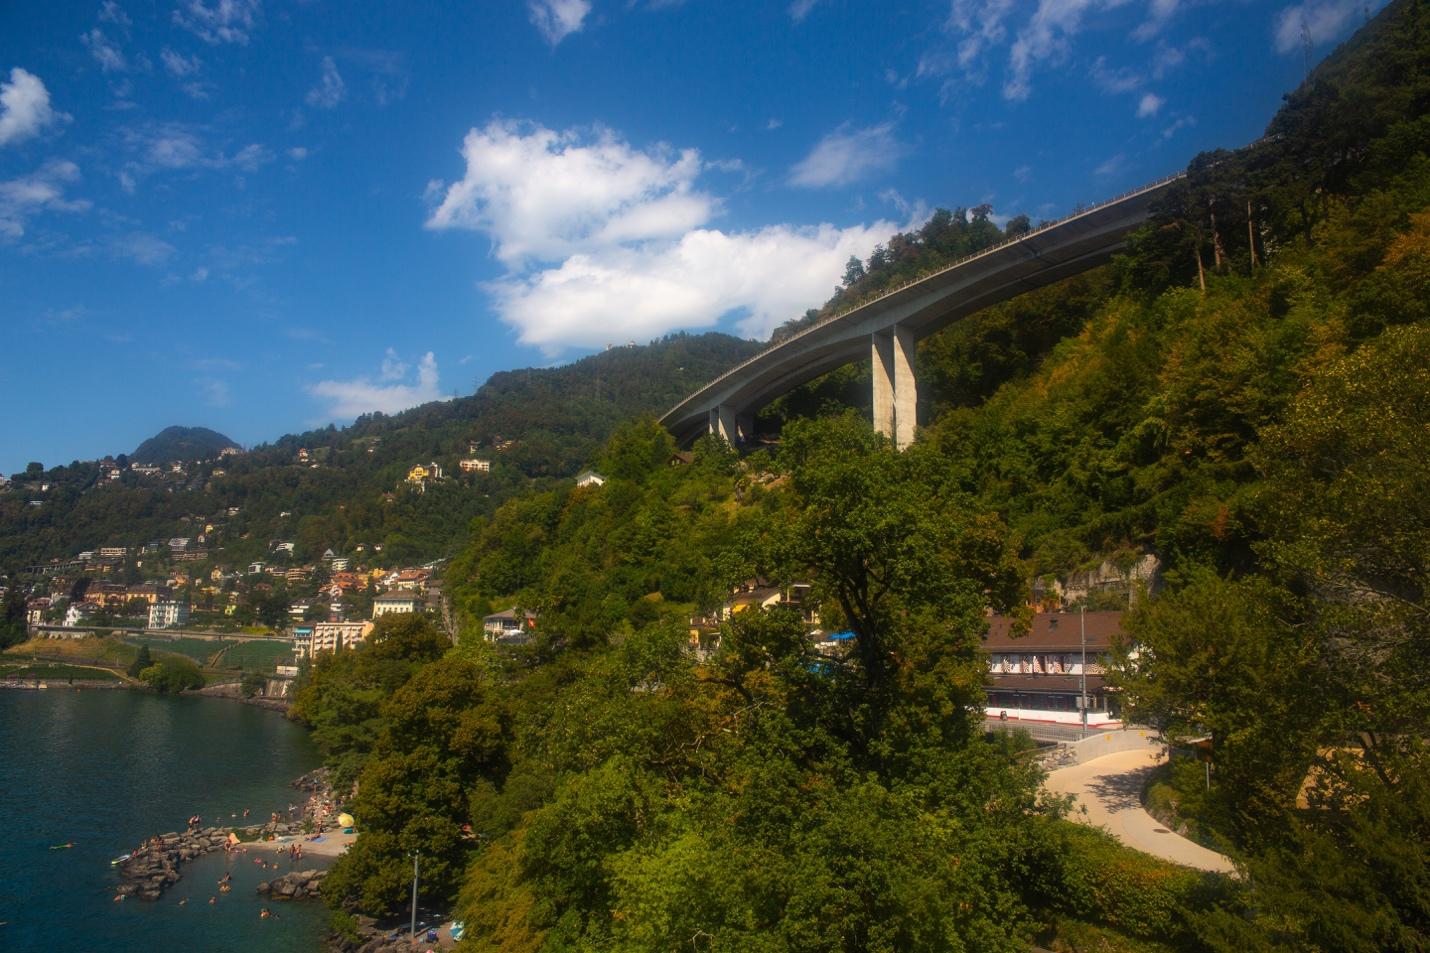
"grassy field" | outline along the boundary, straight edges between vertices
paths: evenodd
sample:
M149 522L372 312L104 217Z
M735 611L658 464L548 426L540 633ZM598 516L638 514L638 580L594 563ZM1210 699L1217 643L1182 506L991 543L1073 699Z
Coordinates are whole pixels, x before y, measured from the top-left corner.
M126 669L138 654L139 648L117 637L111 638L90 637L82 639L32 639L5 650L0 663L21 664L26 660L36 664L58 664L95 665L121 669ZM167 658L183 658L192 660L191 656L173 650L161 640L156 640L150 649L154 662Z
M15 658L41 658L84 664L93 664L124 668L137 656L137 648L115 638L92 638L76 639L32 639L5 650L5 656L14 662Z
M271 672L279 661L290 658L292 654L292 643L287 640L262 640L244 642L232 645L218 662L218 667L227 668L240 668L246 671Z
M60 663L34 663L21 665L0 664L0 678L9 678L57 680L91 680L118 681L120 677L115 673L104 669L90 668Z

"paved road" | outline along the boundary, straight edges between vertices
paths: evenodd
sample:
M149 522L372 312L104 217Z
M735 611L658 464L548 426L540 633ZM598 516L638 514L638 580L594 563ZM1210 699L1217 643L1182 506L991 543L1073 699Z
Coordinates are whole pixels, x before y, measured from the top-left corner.
M1147 748L1110 754L1084 763L1055 770L1049 774L1045 785L1052 793L1072 795L1076 798L1073 818L1107 830L1126 845L1172 862L1206 871L1233 874L1235 867L1228 858L1186 839L1164 827L1142 808L1141 795L1148 776L1161 760L1163 748Z

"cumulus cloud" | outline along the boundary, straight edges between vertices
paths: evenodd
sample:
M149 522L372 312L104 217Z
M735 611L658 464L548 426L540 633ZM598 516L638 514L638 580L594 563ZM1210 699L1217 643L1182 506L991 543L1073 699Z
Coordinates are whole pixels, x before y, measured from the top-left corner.
M49 92L37 76L19 67L11 69L9 82L0 82L0 147L33 137L52 123L67 121L71 117L52 109Z
M488 284L504 320L518 329L520 342L554 354L568 346L593 347L628 339L647 340L672 330L711 326L725 314L741 313L736 325L741 334L765 338L777 325L827 297L851 254L862 258L896 227L890 222L878 222L870 226L841 229L828 225L805 229L781 225L739 234L699 228L672 245L655 250L622 249L601 254L575 255L553 268Z
M306 94L305 100L310 106L329 109L336 107L345 96L345 84L332 57L324 56L321 66L321 74L317 85Z
M0 238L13 240L24 236L24 224L28 218L42 211L78 212L90 208L91 204L88 200L66 198L64 188L80 179L80 170L72 161L52 160L33 173L10 180L0 180Z
M806 187L822 187L846 185L873 173L886 171L892 168L905 151L903 145L895 139L891 123L856 130L846 123L821 139L806 157L792 168L789 180L791 184Z
M716 211L716 200L693 187L703 165L698 150L675 151L665 146L637 150L608 130L558 132L530 123L494 120L484 128L469 130L461 150L467 167L464 178L451 184L431 183L429 194L442 197L426 222L429 229L464 228L480 230L492 237L498 259L513 266L530 257L550 261L582 250L627 242L676 237L706 221Z
M587 0L529 0L528 10L531 21L551 46L559 44L565 37L582 29L585 18L591 10L591 3Z
M1310 42L1318 45L1335 39L1343 33L1353 17L1362 12L1365 7L1361 0L1306 0L1306 2L1284 8L1277 14L1274 27L1274 42L1277 52L1283 54L1292 53L1301 47L1303 30Z
M484 285L502 319L518 331L519 340L555 356L567 347L593 347L631 339L646 340L672 330L712 326L731 315L742 333L759 336L829 296L851 254L864 257L896 227L887 221L847 228L775 225L751 231L727 232L708 227L720 201L696 187L699 174L720 164L704 161L696 150L676 151L666 145L638 150L608 130L555 132L535 124L497 121L469 132L463 147L467 175L453 185L433 184L430 229L474 229L488 235L508 275Z
M186 0L172 14L173 23L212 45L231 43L246 45L250 35L257 25L260 14L260 0Z
M309 393L328 402L327 416L336 419L350 419L367 413L378 412L390 414L424 403L449 398L440 393L438 367L433 352L426 352L417 365L415 382L406 382L408 366L401 362L402 374L394 378L388 372L394 367L395 353L389 347L384 358L381 375L377 380L365 377L348 380L324 380L308 386Z
M1143 95L1139 102L1136 115L1140 118L1147 118L1155 116L1166 102L1163 98L1153 93L1149 92Z

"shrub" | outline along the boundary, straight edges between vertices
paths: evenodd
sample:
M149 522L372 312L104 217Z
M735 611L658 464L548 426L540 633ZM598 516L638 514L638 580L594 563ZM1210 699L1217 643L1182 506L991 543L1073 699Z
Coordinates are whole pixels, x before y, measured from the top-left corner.
M138 676L140 680L161 693L174 693L203 687L205 680L197 665L187 660L174 658L164 660L141 671Z

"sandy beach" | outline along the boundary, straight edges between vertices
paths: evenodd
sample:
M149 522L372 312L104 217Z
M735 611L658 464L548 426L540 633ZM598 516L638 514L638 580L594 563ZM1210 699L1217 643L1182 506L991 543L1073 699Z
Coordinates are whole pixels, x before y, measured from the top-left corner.
M356 833L348 834L337 831L324 832L317 840L310 839L315 835L297 835L281 837L271 841L263 841L246 845L251 852L261 853L267 851L285 855L292 844L301 844L304 856L334 857L344 852L357 837Z

